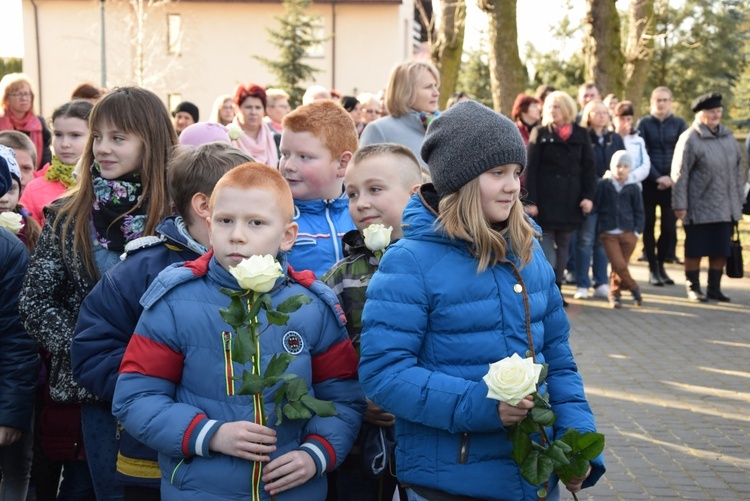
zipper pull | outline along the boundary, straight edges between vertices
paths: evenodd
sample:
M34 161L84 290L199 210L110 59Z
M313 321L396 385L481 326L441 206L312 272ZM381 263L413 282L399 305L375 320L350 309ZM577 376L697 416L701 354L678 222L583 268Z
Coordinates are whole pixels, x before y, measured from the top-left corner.
M470 439L470 434L465 432L461 434L461 438L459 448L458 463L462 464L466 463L468 459Z

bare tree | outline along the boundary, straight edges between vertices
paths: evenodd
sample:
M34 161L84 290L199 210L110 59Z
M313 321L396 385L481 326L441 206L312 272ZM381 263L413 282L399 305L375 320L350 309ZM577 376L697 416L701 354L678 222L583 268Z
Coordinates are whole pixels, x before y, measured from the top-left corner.
M131 42L134 51L133 72L133 78L136 85L144 87L157 81L172 68L173 63L177 60L177 54L173 54L165 64L152 64L156 67L160 67L158 71L149 71L147 58L147 54L152 52L156 53L156 46L164 46L163 37L156 33L150 35L146 25L150 14L156 9L166 6L172 0L128 0L133 15L132 26L134 34Z
M490 54L489 61L494 110L507 115L510 114L514 100L518 93L523 92L525 76L524 67L520 59L518 48L518 33L516 17L517 7L517 0L479 0L479 5L482 10L487 13L489 20L489 30Z
M620 19L615 4L617 0L587 0L587 12L583 23L584 31L583 49L586 80L595 82L603 94L612 93L618 96L622 95L623 85L623 70L624 58L621 48L621 38Z
M432 18L428 15L421 0L416 0L415 4L419 13L422 24L426 29L431 59L440 73L441 81L439 103L439 108L444 109L449 98L455 92L461 63L465 30L466 8L465 0L432 0Z
M628 13L628 35L625 47L624 86L624 98L635 103L637 111L639 103L643 96L654 54L655 27L656 25L654 7L654 0L631 0Z

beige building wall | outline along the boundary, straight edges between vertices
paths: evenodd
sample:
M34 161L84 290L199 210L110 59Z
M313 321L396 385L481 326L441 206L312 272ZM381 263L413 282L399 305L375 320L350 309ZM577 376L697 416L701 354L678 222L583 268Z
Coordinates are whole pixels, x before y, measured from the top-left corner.
M155 92L167 103L169 94L177 94L199 106L202 120L208 119L214 99L221 94L231 94L238 82L273 83L273 77L255 56L276 58L276 49L270 45L266 27L277 27L275 17L283 14L282 4L238 2L207 2L177 1L148 9L143 31L143 85ZM323 32L328 38L318 56L306 59L308 63L322 70L316 75L315 82L328 87L333 86L344 94L375 91L385 86L391 67L412 57L413 0L403 0L402 4L314 4L309 11L323 18ZM100 2L96 0L36 0L36 16L31 0L23 0L25 54L24 70L32 79L41 98L41 114L50 116L55 107L67 101L73 89L81 82L101 83L101 44ZM107 88L135 84L135 15L127 0L108 0L105 5L106 55L106 84ZM181 25L180 54L168 54L167 24L168 14L179 14ZM38 32L40 64L37 64L37 24Z

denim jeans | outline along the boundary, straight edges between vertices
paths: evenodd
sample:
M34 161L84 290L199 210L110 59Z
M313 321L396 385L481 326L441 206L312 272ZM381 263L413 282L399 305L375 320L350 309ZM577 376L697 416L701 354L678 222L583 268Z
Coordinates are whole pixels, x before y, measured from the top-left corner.
M30 430L22 433L20 438L11 445L0 447L0 472L2 472L2 479L0 482L0 501L5 500L24 500L28 490L32 458L33 454L33 434Z
M589 269L593 268L594 288L607 283L609 278L607 273L608 259L596 231L598 218L596 214L589 214L585 219L583 224L577 233L576 256L576 275L578 287L588 289L591 285L589 273ZM593 266L591 266L592 260L593 255Z
M119 445L116 437L117 431L117 422L111 411L111 404L81 404L82 427L88 463L96 495L97 501L122 501L124 496L122 485L115 481L116 471L116 464Z

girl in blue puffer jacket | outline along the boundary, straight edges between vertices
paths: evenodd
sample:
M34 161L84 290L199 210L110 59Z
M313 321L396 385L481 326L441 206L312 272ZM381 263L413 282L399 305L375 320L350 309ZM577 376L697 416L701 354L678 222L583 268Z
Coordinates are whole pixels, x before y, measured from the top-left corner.
M459 500L463 499L536 500L538 487L525 483L511 455L512 443L506 436L506 429L524 419L533 403L529 398L514 406L486 398L488 389L483 379L490 364L516 353L523 357L530 351L538 363L549 364L546 382L552 407L557 416L550 439L561 436L567 428L595 432L595 424L568 341L569 325L552 269L535 238L539 230L524 214L519 197L519 177L526 163L526 149L516 127L508 119L473 101L455 105L430 124L420 153L430 167L433 184L423 185L406 207L403 217L404 237L387 251L369 285L362 320L360 380L367 396L396 417L396 459L398 480L408 487L409 500ZM602 457L598 457L585 477L571 480L565 487L572 493L594 484L604 472ZM558 499L560 491L553 476L546 499Z

